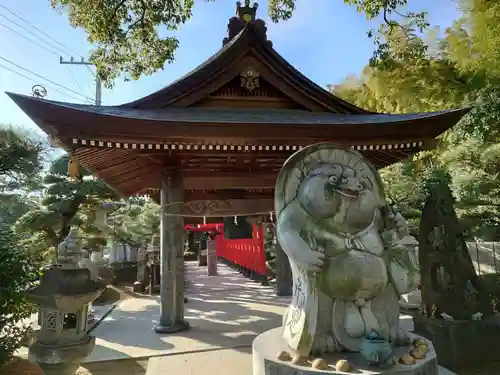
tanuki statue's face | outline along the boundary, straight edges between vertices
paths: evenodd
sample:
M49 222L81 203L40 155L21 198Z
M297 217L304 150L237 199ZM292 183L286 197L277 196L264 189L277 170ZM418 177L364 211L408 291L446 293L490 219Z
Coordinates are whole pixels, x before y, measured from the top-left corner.
M310 171L300 186L298 196L299 201L302 205L314 218L322 220L349 233L355 233L366 228L371 222L379 201L373 193L372 184L368 179L359 177L355 169L338 163L322 163Z

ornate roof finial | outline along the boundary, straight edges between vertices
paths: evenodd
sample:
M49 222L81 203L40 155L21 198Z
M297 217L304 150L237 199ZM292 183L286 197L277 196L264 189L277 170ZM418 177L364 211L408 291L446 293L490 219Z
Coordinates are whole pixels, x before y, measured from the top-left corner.
M240 19L247 23L248 23L252 22L256 20L256 12L258 8L258 3L254 2L253 6L251 8L250 5L250 0L245 0L244 5L242 8L241 3L239 0L236 4L237 6L236 10L236 14L238 17Z
M250 6L250 0L245 0L243 7L239 0L236 4L236 15L229 20L228 27L228 36L223 39L223 45L225 45L235 38L240 32L246 28L250 28L256 31L265 40L267 40L265 21L256 18L256 12L258 8L258 3L254 2L252 6ZM270 41L267 42L272 45Z

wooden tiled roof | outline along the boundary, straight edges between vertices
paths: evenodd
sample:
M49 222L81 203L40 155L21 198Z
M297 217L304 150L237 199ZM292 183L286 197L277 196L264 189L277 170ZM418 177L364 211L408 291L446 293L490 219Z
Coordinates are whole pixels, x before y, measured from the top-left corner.
M277 173L287 158L301 147L318 142L337 142L360 151L378 168L382 168L435 145L435 138L458 122L470 109L461 109L428 113L402 114L384 114L365 111L331 94L314 83L291 66L274 50L263 32L263 22L258 20L242 26L233 20L243 28L232 36L220 51L190 73L157 92L132 102L117 106L97 106L57 102L12 93L8 94L28 116L60 146L72 151L81 164L124 196L146 193L156 196L165 170L175 168L182 176L187 200L208 199L269 199L272 195ZM241 73L250 67L259 73L260 85L254 90L247 90L240 85Z

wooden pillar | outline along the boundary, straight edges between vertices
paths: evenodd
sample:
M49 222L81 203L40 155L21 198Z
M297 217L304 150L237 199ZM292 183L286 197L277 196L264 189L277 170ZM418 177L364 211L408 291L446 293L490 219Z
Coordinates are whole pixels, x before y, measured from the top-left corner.
M210 276L217 276L218 272L217 271L217 265L216 244L216 240L207 239L207 275Z
M189 324L184 320L184 262L183 254L184 246L184 221L182 216L174 216L161 214L160 237L160 259L161 275L160 298L160 321L154 328L157 333L174 333L182 331L189 328ZM162 208L170 203L177 202L183 202L183 190L181 177L177 174L170 174L163 178L161 189L161 204Z
M276 292L278 296L292 296L292 291L293 283L292 274L288 257L283 250L281 246L277 240L274 245L275 251L276 285Z

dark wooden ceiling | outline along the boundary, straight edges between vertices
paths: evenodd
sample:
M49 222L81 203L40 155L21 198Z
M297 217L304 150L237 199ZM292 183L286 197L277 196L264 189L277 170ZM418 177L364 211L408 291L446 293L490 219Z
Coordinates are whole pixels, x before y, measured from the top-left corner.
M79 160L97 176L101 178L122 195L127 196L136 194L147 193L157 198L156 192L160 190L162 174L165 166L174 165L180 172L186 192L185 200L212 199L233 199L272 198L275 181L278 172L285 161L295 151L255 152L217 152L213 151L195 152L182 151L174 152L153 152L125 149L107 149L92 147L77 149L74 154ZM392 150L368 150L360 151L378 168L382 168L406 157L423 147Z

